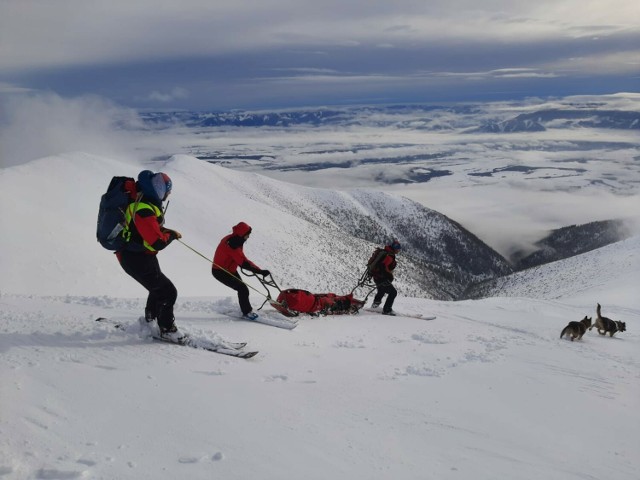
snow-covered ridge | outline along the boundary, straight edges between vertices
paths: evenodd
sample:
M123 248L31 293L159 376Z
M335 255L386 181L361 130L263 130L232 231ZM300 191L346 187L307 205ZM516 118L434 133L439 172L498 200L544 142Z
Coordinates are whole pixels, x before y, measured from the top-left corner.
M240 220L252 225L254 234L245 249L247 255L259 265L272 271L282 287L347 293L354 288L374 247L396 236L405 247L396 283L405 295L448 299L455 298L471 280L491 278L510 271L504 259L470 233L444 216L407 199L383 193L363 190L343 192L297 186L250 173L230 170L179 154L166 161L135 165L86 154L74 153L43 159L1 171L0 183L4 198L17 200L11 207L2 211L3 225L21 225L2 240L3 252L12 252L3 259L3 269L6 273L0 281L0 291L13 293L101 295L138 296L140 288L124 275L114 257L95 242L95 223L98 201L113 174L135 176L143 168L165 171L173 178L174 188L166 216L168 226L181 232L186 243L210 259L219 240ZM208 262L176 242L161 254L161 265L183 296L204 296L224 291L211 277Z

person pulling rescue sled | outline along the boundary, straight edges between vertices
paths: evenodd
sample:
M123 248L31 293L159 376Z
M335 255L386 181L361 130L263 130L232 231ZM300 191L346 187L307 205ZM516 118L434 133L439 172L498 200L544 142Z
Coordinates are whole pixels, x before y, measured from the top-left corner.
M251 227L244 222L240 222L232 228L232 233L222 238L214 254L212 269L212 275L221 283L237 291L240 308L244 318L251 320L256 320L260 316L254 312L249 300L249 290L247 286L241 279L237 269L239 267L264 276L270 275L270 271L262 269L248 259L243 252L243 245L248 239L252 231Z
M162 337L175 342L182 340L183 336L176 327L173 310L177 297L177 290L172 282L162 273L157 257L157 253L167 247L173 240L181 238L181 233L164 227L164 216L161 203L166 200L172 189L172 182L167 174L145 170L139 173L137 183L132 179L125 181L125 189L129 194L130 202L125 212L125 224L121 234L124 240L124 246L116 250L116 255L124 271L149 291L145 309L146 322L157 321Z
M389 244L382 249L378 248L371 257L369 264L369 270L377 288L377 292L373 300L372 308L376 308L380 306L384 296L387 295L382 314L395 316L392 306L397 295L397 291L392 284L394 277L393 272L397 264L395 256L401 249L401 244L395 239Z

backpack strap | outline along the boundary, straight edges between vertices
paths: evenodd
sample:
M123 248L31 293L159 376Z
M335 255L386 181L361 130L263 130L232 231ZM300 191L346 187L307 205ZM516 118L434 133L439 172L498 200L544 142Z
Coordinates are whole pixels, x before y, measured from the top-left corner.
M151 209L157 217L163 214L161 210L153 204L142 202L143 193L138 193L135 202L131 202L127 207L125 214L125 226L122 232L123 237L128 244L131 239L132 232L129 224L133 221L135 227L135 216L139 209ZM148 250L153 250L152 248L143 241L144 248Z
M143 194L142 192L138 192L136 196L136 201L135 199L134 205L131 216L128 220L126 226L127 228L130 221L133 220L135 226L135 213L137 212L139 204L142 198ZM129 208L130 204L129 206L126 208Z

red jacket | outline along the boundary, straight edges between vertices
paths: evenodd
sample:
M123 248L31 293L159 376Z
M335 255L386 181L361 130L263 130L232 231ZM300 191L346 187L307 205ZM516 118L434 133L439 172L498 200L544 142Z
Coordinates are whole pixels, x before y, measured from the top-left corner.
M237 268L240 267L255 272L261 271L260 267L248 260L243 251L244 237L251 232L251 227L243 222L241 222L232 228L233 233L224 237L220 242L215 252L213 260L213 269L222 269L233 274L237 274Z

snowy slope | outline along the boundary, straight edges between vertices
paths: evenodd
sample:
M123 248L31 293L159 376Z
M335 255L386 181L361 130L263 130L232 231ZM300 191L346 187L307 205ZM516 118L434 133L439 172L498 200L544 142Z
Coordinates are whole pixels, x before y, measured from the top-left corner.
M402 298L396 304L401 312L432 312L439 317L432 321L365 313L357 316L304 319L292 332L233 319L221 314L231 303L230 299L184 300L178 305L179 325L195 334L246 341L261 352L251 360L230 359L217 354L161 344L94 323L92 318L105 315L134 325L143 304L104 297L79 299L2 296L0 322L1 377L0 468L3 478L190 479L228 478L387 479L578 479L582 478L635 479L640 465L637 444L640 421L640 340L637 301L603 306L611 317L626 320L629 331L610 339L589 331L582 341L559 340L559 333L567 322L594 312L590 305L570 306L571 300L553 301L508 298L450 303Z
M84 295L137 296L140 290L125 278L115 259L95 241L95 224L99 200L113 174L135 176L144 168L166 171L172 178L174 187L167 213L167 226L181 232L185 243L210 259L220 239L239 221L250 223L254 233L245 248L246 255L262 267L270 269L282 287L347 293L353 289L373 249L396 235L405 247L397 280L398 288L407 295L452 299L472 279L483 279L507 272L509 268L501 257L467 231L444 216L406 199L374 191L339 192L296 186L251 173L232 171L181 154L167 161L133 165L98 156L76 153L46 158L0 171L0 190L3 202L12 207L2 209L0 219L12 232L0 241L0 247L13 253L2 257L3 276L0 280L0 291L15 293L33 291L45 295L60 295L72 291ZM161 254L161 265L183 295L196 296L209 295L225 291L212 279L207 261L176 242ZM67 283L58 282L61 271L74 273ZM187 275L176 276L183 266L188 266ZM426 267L431 264L439 265L436 269Z
M112 254L101 247L95 240L95 222L99 200L113 174L136 176L141 169L165 170L173 177L174 188L167 214L167 226L181 231L184 241L208 258L212 257L219 240L240 220L253 226L254 233L244 252L259 265L270 269L283 285L309 289L326 288L343 289L354 286L360 272L350 269L365 262L373 245L347 238L335 232L321 231L310 223L275 209L256 196L255 174L238 173L183 156L175 158L165 164L128 165L109 159L77 153L44 159L1 171L2 199L13 201L12 208L2 208L2 224L20 226L2 240L3 251L13 253L2 257L3 271L7 273L0 281L0 291L17 293L32 292L48 295L63 294L137 296L141 294L136 285L125 277ZM162 253L161 265L183 294L194 296L209 295L226 291L211 278L210 263L176 242ZM360 251L362 258L346 263L344 255ZM325 273L330 269L342 281L338 286ZM64 282L58 281L63 272L67 275ZM324 249L313 248L324 244Z
M135 328L144 304L143 291L125 278L113 258L96 244L93 229L79 225L77 219L94 218L98 192L105 188L104 178L140 167L81 154L39 160L37 176L30 165L0 171L3 225L13 226L1 239L2 277L0 306L0 479L299 479L438 479L475 480L512 479L585 479L635 480L640 469L638 434L640 427L640 297L637 293L637 237L573 259L575 263L519 279L517 287L533 296L447 302L399 296L395 309L406 314L431 313L438 317L431 321L405 316L391 318L367 311L355 316L305 317L294 331L238 320L235 296L211 280L205 261L180 245L172 245L160 260L181 291L175 314L180 328L202 338L244 341L260 353L249 361L152 341ZM168 214L169 224L182 231L195 247L211 254L217 240L232 226L215 220L211 210L228 220L239 217L255 226L246 252L266 268L280 260L278 246L304 253L306 262L285 262L277 275L312 285L323 282L318 272L329 255L306 248L306 239L319 235L312 223L281 214L265 200L234 203L247 180L223 169L197 171L189 159L178 158L167 165L178 179L183 173L202 187L181 191L177 181ZM594 315L596 302L602 303L604 315L626 322L628 331L609 338L590 331L578 342L558 338L567 322ZM102 315L131 325L127 333L93 321ZM550 299L540 288L546 282L558 292ZM218 204L212 207L206 187L214 188ZM337 249L351 248L341 235L336 235ZM268 307L262 313L267 316L278 315ZM330 268L345 273L338 261ZM261 298L252 291L254 305Z
M640 297L640 236L636 236L577 256L532 268L479 285L468 292L470 298L479 298L485 296L526 297L544 299L556 299L568 296L587 301L598 301L602 303L612 303L627 298ZM607 297L603 294L601 286L608 285L614 281L618 285L616 289L605 290Z

